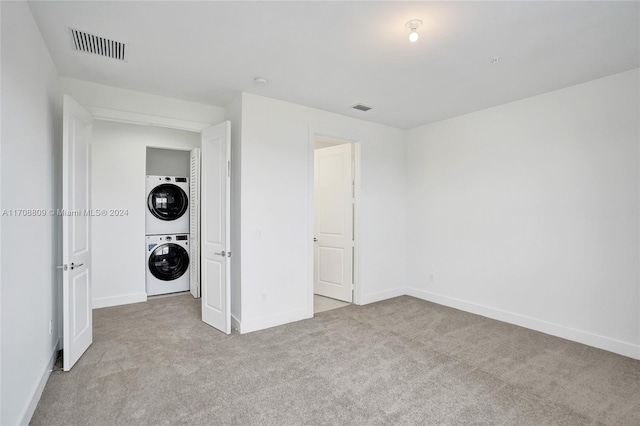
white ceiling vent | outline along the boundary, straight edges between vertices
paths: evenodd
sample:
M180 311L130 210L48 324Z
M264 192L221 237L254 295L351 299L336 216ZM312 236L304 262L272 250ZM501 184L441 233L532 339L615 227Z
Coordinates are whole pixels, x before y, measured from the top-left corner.
M372 107L364 105L365 104L355 104L357 105L353 105L351 108L361 111L365 112L371 110L372 108Z
M70 28L73 48L77 51L85 52L119 60L126 61L126 45L123 43L85 32Z

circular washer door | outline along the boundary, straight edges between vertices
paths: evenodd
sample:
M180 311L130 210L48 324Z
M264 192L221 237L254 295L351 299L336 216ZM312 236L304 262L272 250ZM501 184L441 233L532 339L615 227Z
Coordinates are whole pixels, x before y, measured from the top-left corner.
M173 184L161 184L156 187L149 193L148 200L148 208L153 215L159 219L167 221L175 220L181 217L189 208L187 195L183 189Z
M148 265L149 269L153 276L161 280L166 281L174 280L180 277L187 271L189 264L189 255L185 248L177 244L171 243L167 244L163 244L154 249L149 258Z

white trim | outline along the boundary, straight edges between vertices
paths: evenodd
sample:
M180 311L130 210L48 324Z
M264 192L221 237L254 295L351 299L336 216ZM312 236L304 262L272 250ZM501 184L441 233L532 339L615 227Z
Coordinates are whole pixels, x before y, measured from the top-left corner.
M341 140L352 145L352 159L354 163L354 177L355 183L354 206L355 211L354 222L354 274L354 290L352 302L357 305L365 304L362 299L360 281L360 238L359 225L360 221L361 179L361 141L356 138L341 135L340 131L334 131L308 126L308 165L307 216L308 220L307 224L308 234L307 277L308 282L307 307L308 316L313 317L314 311L314 244L313 240L314 236L314 162L315 136Z
M302 309L258 318L248 321L242 321L238 323L238 331L242 334L261 330L294 322L314 317L308 314L308 309Z
M418 298L501 321L520 326L594 347L636 359L640 359L640 345L625 342L589 332L568 327L534 318L478 304L423 290L412 288L406 288L406 294Z
M314 227L314 207L313 203L314 185L314 159L315 131L310 125L308 131L308 178L307 201L307 230L308 234L307 257L307 315L313 317L314 313Z
M92 301L92 308L95 309L114 306L143 302L147 301L147 293L135 293L124 295L100 298L94 298Z
M235 316L232 313L231 316L231 326L232 330L236 330L236 331L240 332L241 327L241 323L239 319Z
M406 295L406 287L398 287L393 289L383 291L370 294L364 294L361 299L361 305L364 305L381 301L401 296Z
M172 118L140 113L93 106L84 106L91 114L94 119L142 125L152 125L195 132L200 132L204 129L211 126L212 124Z
M0 422L2 418L2 388L1 384L3 383L2 378L2 368L0 368ZM2 318L2 302L1 304L2 298L2 286L0 281L0 318ZM0 325L0 349L2 346L2 331L1 333L2 328ZM5 206L2 201L3 199L0 195L0 209ZM0 350L0 367L2 366L2 350ZM1 105L2 103L2 98L0 95L0 111L2 111ZM2 128L1 124L2 120L2 114L0 114L0 129ZM0 243L0 259L2 258L1 254L2 250L1 247L2 245ZM0 41L0 57L2 59L1 51L1 47L2 43ZM2 22L1 17L1 12L2 8L0 6L0 22ZM52 173L55 173L55 167L52 167ZM2 267L0 264L0 277L2 277L1 271ZM1 174L0 172L0 189L1 187ZM0 84L0 93L2 93L1 88L1 83ZM56 158L54 157L53 161L55 162ZM0 234L0 242L2 240ZM0 58L0 65L2 60ZM7 36L5 36L6 41ZM0 77L0 82L2 81ZM54 207L58 207L57 205ZM1 140L1 133L0 138ZM55 138L54 143L55 145Z
M146 150L150 148L153 149L167 150L185 152L190 152L194 149L198 149L200 148L181 147L161 145L148 145L149 144L145 145ZM145 149L145 161L146 159L147 152Z
M360 284L360 235L361 187L361 142L352 142L353 151L354 171L354 224L353 222L354 239L353 268L354 284L353 303L357 305L362 305L363 303L362 287Z
M28 425L36 409L54 365L60 348L61 341L59 338L53 347L51 356L44 368L41 374L40 380L31 393L31 397L26 407L24 408L23 413L20 417L21 418L20 425Z

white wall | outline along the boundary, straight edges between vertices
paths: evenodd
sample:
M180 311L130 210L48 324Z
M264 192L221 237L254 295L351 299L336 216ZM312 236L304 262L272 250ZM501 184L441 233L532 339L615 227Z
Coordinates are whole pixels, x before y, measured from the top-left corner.
M579 85L410 130L407 147L408 294L539 330L640 359L639 220L639 70L634 70Z
M190 177L190 151L148 147L146 150L146 175L163 176Z
M206 127L219 123L224 120L225 108L160 96L69 78L59 78L60 84L64 93L71 95L74 99L87 108L95 118L107 119L133 123L146 124L151 123L157 125L180 129L199 131Z
M247 332L312 316L312 295L308 284L311 276L312 241L310 163L313 157L313 142L310 131L329 136L360 141L362 148L360 235L361 304L405 294L405 214L404 131L298 105L244 93L242 97L241 243L242 305L241 332Z
M1 356L2 362L0 368L1 410L0 425L11 425L29 421L48 377L50 368L55 358L58 342L58 274L55 268L60 251L57 239L57 218L49 214L39 217L9 216L4 215L0 218L2 252L1 257ZM61 207L57 197L59 180L55 164L59 161L61 96L57 88L57 72L35 24L26 2L1 2L1 37L2 49L1 82L2 88L1 204L1 209L55 209ZM49 321L54 329L49 332Z
M93 308L146 301L145 270L146 153L147 146L164 148L191 149L200 146L200 133L152 126L145 126L96 120L93 127L92 178L92 209L123 209L128 211L128 215L121 217L92 217L93 273Z

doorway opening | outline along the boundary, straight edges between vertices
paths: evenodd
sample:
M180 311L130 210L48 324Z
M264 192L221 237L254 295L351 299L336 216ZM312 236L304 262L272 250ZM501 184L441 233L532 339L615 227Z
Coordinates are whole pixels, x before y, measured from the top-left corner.
M313 312L316 313L346 306L357 301L358 292L357 279L358 237L357 224L359 185L359 142L315 134L313 142L313 302Z

